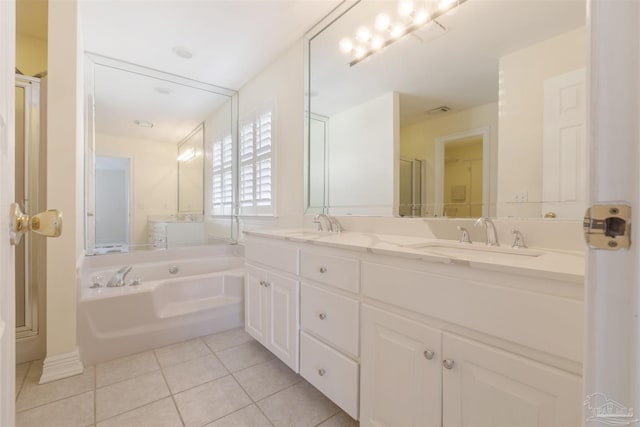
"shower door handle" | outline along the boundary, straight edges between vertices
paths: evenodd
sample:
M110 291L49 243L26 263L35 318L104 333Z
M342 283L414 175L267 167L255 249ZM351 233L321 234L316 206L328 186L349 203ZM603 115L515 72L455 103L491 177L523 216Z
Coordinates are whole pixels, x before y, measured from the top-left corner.
M24 233L31 231L49 237L58 237L62 234L63 219L62 214L59 210L53 209L49 210L30 216L23 213L17 203L12 203L10 209L10 243L15 246L19 244Z

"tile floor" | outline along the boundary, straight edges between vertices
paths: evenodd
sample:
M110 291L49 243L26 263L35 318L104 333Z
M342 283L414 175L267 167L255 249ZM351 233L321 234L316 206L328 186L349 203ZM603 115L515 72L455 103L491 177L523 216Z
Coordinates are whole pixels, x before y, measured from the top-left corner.
M354 427L358 424L320 393L239 328L224 332L136 354L85 368L84 374L41 385L37 384L42 371L42 360L16 366L16 422L18 427L165 427L234 427L291 426Z

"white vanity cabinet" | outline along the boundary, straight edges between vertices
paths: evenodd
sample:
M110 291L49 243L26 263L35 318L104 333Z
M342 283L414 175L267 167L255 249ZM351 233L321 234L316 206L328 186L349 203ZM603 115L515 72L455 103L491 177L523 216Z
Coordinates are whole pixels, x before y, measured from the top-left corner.
M272 245L259 242L249 242L246 249L247 258L245 282L245 330L297 373L299 369L299 338L298 329L300 284L296 277L291 275L292 270L294 274L297 270L297 250L287 247L277 248ZM260 264L270 260L275 255L281 255L277 264L283 271L268 267Z

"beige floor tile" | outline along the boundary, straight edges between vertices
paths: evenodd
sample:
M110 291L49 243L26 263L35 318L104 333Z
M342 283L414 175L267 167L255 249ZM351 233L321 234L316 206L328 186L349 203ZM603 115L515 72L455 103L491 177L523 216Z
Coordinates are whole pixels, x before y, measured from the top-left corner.
M120 358L107 362L96 365L96 379L97 387L102 387L140 375L160 369L152 350L147 352L140 353Z
M16 417L16 427L85 427L94 423L94 391L90 391L82 394L64 399L51 403L21 412L17 412Z
M182 422L179 415L172 398L168 397L163 399L131 411L106 420L97 424L97 427L182 427Z
M212 351L216 352L240 345L254 340L250 335L245 332L244 328L237 328L204 337L204 341Z
M349 415L342 411L335 415L324 422L318 425L318 427L358 427L360 423L349 416Z
M211 354L211 352L202 339L195 339L163 347L155 350L155 352L161 367L171 366L170 365L187 361Z
M142 406L167 396L170 394L160 371L150 373L98 389L96 393L96 413L97 421L102 421L106 419L125 412Z
M276 427L293 426L299 427L314 426L339 412L339 408L304 380L296 385L275 394L259 402L258 405L269 419Z
M272 427L272 425L260 410L254 404L249 406L222 418L210 424L208 424L204 427Z
M257 401L297 383L301 381L301 377L296 374L287 366L278 359L274 359L267 362L256 365L234 373L235 378L254 401Z
M15 388L16 400L18 396L21 388L23 384L28 371L31 364L31 362L27 362L16 365L16 371Z
M235 372L257 364L265 362L274 358L274 355L256 341L252 341L229 349L215 353L225 366L230 372Z
M42 371L42 363L34 361L25 379L19 396L16 402L16 410L20 411L49 403L65 398L77 395L95 389L95 367L87 367L82 374L40 385L38 384Z
M186 427L190 427L201 426L207 423L215 420L251 404L251 400L236 382L233 377L229 375L186 391L175 395L175 400Z
M163 368L165 378L172 393L177 393L227 375L228 371L214 355L207 356Z

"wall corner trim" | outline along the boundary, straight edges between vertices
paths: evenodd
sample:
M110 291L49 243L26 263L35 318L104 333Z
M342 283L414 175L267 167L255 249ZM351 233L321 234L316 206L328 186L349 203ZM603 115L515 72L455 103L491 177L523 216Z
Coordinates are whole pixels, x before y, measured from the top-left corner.
M42 384L80 374L85 370L80 358L77 348L75 351L48 357L44 360L43 371L39 384Z

